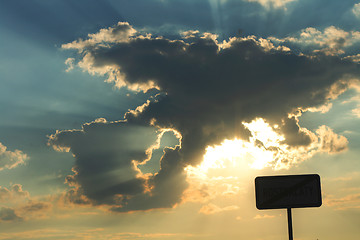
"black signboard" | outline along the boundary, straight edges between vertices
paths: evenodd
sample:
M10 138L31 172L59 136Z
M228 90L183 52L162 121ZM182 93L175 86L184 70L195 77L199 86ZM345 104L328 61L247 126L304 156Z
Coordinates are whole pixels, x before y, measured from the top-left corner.
M289 175L269 176L257 177L255 180L256 202L256 207L259 209L272 209L312 207L320 207L322 203L321 195L320 176L316 174L307 174L305 175Z

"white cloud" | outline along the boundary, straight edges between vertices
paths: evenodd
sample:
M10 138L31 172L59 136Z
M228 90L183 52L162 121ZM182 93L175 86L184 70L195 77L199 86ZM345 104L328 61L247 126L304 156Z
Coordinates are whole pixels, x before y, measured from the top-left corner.
M277 217L275 215L271 215L265 214L263 215L257 214L253 219L257 220L262 219L271 219Z
M68 72L74 69L74 65L75 59L73 58L68 58L67 60L66 58L65 65L66 65L69 67L64 71Z
M346 54L347 49L353 47L355 44L360 42L360 32L356 31L346 31L342 29L338 28L334 26L331 26L326 28L322 31L312 27L309 27L300 31L298 34L284 38L280 39L281 38L272 37L268 38L275 43L281 43L287 45L287 44L294 45L294 44L306 53L317 52L321 52L327 55L335 55Z
M268 9L273 8L282 8L286 9L286 5L291 2L295 1L297 0L246 0L249 2L257 2L263 6L264 7Z
M316 131L316 132L319 136L319 142L320 146L319 147L321 151L330 153L338 153L347 150L348 146L348 140L343 136L334 133L332 129L324 125L319 127Z
M358 3L354 5L352 9L352 12L356 17L360 18L360 3Z
M110 27L106 29L102 29L98 32L93 34L88 34L88 39L86 40L79 39L69 43L61 45L63 49L77 49L81 52L83 49L96 44L100 44L104 46L108 46L108 44L114 43L127 42L137 31L131 26L126 22L120 22L114 27Z
M10 151L6 149L8 148L1 143L0 144L0 170L6 169L10 169L14 168L20 164L23 164L28 158L28 156L21 151L20 150Z

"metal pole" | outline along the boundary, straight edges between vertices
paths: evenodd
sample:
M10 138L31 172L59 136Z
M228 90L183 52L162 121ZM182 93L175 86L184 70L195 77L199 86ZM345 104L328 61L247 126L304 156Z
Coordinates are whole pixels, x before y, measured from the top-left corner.
M291 208L287 208L287 212L288 224L288 228L289 240L293 240L293 234L292 223L292 219Z

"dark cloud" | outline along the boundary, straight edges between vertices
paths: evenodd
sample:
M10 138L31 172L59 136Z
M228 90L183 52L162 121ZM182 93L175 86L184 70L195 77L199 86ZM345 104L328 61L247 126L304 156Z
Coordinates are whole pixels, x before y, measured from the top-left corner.
M53 136L49 142L59 148L70 148L76 159L74 170L75 174L67 177L67 183L75 188L66 193L66 200L79 204L105 204L114 206L113 211L125 211L144 210L154 208L170 207L180 200L180 196L186 187L184 169L185 165L181 160L179 154L179 147L166 149L161 161L160 171L155 175L144 175L137 169L137 165L151 157L151 152L146 151L156 142L158 135L155 128L138 124L123 122L107 122L103 120L83 125L83 130L62 131Z
M2 207L0 210L0 220L3 221L19 221L23 219L17 215L14 209L5 207Z
M51 142L58 147L69 148L76 157L76 161L74 169L75 175L67 177L67 182L71 185L81 185L80 191L97 204L122 204L113 198L117 194L120 200L123 196L131 196L145 191L145 178L136 178L139 173L135 168L134 161L142 162L149 157L145 152L156 140L157 136L155 130L144 125L128 124L125 122L114 122L108 123L103 120L84 125L82 130L65 131L55 135Z
M214 35L208 34L193 36L184 40L173 40L136 35L120 41L96 42L97 37L106 33L100 30L99 35L92 35L85 46L82 40L67 44L65 48L74 48L83 53L79 66L91 73L109 74L109 81L114 81L118 86L125 85L133 89L150 90L153 86L158 89L147 103L127 113L124 121L110 122L100 120L84 125L82 130L60 131L50 137L50 142L56 149L71 150L76 159L73 176L68 177L67 182L74 187L71 196L80 203L85 203L84 197L94 204L105 204L113 206L112 211L131 211L174 206L178 202L186 186L184 167L197 164L201 161L207 146L219 144L225 139L243 138L247 139L252 135L242 123L251 121L256 118L262 118L272 125L278 124L277 131L285 136L284 143L290 147L309 146L314 140L313 134L299 127L296 112L325 105L348 87L347 78L360 74L358 65L334 56L319 54L315 56L294 55L288 48L276 47L266 40L253 37L241 38L234 38L219 45ZM160 161L161 167L158 173L151 175L143 175L135 166L149 158L152 144L157 141L159 134L156 129L170 129L179 134L180 145L174 148L166 148ZM323 138L323 145L342 142L343 138L333 142ZM333 139L339 138L335 133Z
M41 218L45 218L49 217L50 211L52 208L52 204L49 202L38 201L34 200L31 200L24 205L18 208L17 211L18 212L20 213L23 219L29 219L33 218L37 219Z
M287 143L291 145L300 144L293 141L296 136L302 139L303 144L310 143L310 139L294 125L291 128L287 115L295 110L300 108L304 109L323 105L330 99L329 94L332 86L347 74L358 74L358 65L334 57L322 55L312 58L272 49L264 49L256 39L240 39L232 41L227 48L221 49L213 38L197 38L189 43L164 39L135 39L129 42L117 44L110 48L104 47L89 49L87 53L91 57L93 62L89 63L88 68L96 67L100 69L110 66L117 66L125 77L124 80L127 85L144 84L151 80L167 95L159 101L153 102L140 114L136 115L130 112L126 116L128 121L150 122L152 118L156 120L156 125L163 128L172 127L179 131L182 135L182 149L184 156L189 162L198 160L204 154L198 149L204 149L207 145L217 143L226 138L242 137L246 136L246 131L241 124L242 121L250 121L257 117L266 118L269 122L278 123L285 119L283 129L288 133L290 129L300 134L288 138Z
M309 145L313 140L308 132L300 128L297 117L292 116L294 117L288 118L284 118L280 129L286 140L285 141L288 145L293 146Z
M30 201L27 205L22 208L23 211L29 212L33 212L40 211L46 209L48 209L50 206L50 204L45 202L32 202Z
M164 154L161 159L161 167L159 172L149 179L148 183L151 188L151 192L143 194L139 194L130 199L123 206L111 208L112 211L124 212L140 210L145 210L161 208L170 208L181 201L182 192L187 188L186 178L186 174L184 170L185 166L181 156L179 147L173 148L167 148L164 150Z

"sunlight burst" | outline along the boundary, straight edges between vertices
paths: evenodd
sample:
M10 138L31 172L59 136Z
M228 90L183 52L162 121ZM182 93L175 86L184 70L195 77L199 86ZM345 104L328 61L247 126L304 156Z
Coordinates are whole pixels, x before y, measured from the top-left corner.
M233 169L238 168L245 168L262 169L269 166L273 166L280 148L282 148L281 143L284 139L284 137L275 132L272 127L261 118L258 118L249 123L243 123L245 127L251 131L253 137L250 137L250 141L245 141L240 139L226 140L220 145L207 147L203 162L199 165L195 167L189 165L186 169L189 175L195 175L198 177L204 177L208 176L209 171L216 169L224 169L229 168ZM278 164L275 168L283 168L286 166L281 166Z

